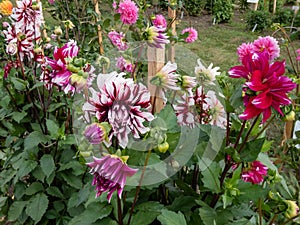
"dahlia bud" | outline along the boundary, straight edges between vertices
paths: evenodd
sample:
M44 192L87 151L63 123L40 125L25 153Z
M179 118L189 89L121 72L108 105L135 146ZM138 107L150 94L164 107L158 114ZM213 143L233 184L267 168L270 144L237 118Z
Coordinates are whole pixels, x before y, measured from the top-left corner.
M15 55L16 54L18 49L17 50L17 45L15 43L11 43L7 45L6 48L6 53L10 55Z
M75 26L72 22L71 20L68 20L64 21L64 23L65 27L69 29L73 29Z
M70 78L70 82L72 86L75 86L78 91L83 89L86 85L87 82L85 78L84 77L79 75L75 73L73 73Z
M54 34L59 36L62 35L62 30L60 26L56 26L54 30Z
M36 10L40 10L40 6L38 2L32 2L32 9L38 11Z
M34 49L34 52L37 54L41 54L43 51L41 47L38 47Z
M286 203L287 208L285 214L284 212L285 217L290 218L292 218L298 215L299 211L299 208L295 201L288 200L284 200L285 205Z
M45 39L46 44L47 42L48 44L51 40L51 38L47 37Z
M285 115L283 119L285 120L283 121L294 121L295 119L295 112L294 111L290 111L289 113Z

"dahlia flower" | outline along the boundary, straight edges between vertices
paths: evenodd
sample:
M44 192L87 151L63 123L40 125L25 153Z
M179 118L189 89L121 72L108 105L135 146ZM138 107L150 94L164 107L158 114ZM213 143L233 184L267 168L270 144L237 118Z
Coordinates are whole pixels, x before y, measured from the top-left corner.
M282 115L283 114L280 108L283 105L287 105L291 104L291 100L288 98L287 93L293 90L296 86L289 77L283 76L285 69L285 62L279 62L279 61L269 64L269 57L268 53L264 52L258 55L255 53L251 56L246 56L243 60L243 65L230 68L229 75L234 78L245 78L246 82L244 86L244 91L246 94L244 98L244 103L246 108L243 114L239 117L244 120L248 120L262 113L264 123L271 115L271 108L273 108Z
M296 60L300 60L300 49L299 49L295 51L298 53L296 54L298 54L296 58Z
M203 105L203 109L209 111L210 120L210 124L218 126L222 128L225 128L227 119L226 118L226 113L224 107L218 99L214 91L208 91L205 98L206 104Z
M256 40L253 43L253 51L257 53L263 52L265 51L267 52L269 56L269 60L272 61L280 55L280 49L278 43L278 41L274 38L270 36L265 36L267 37L260 37Z
M10 55L15 55L17 53L18 49L17 44L13 43L11 43L7 45L6 48L6 53Z
M128 145L128 136L131 132L135 138L139 138L140 134L144 134L150 130L142 124L145 121L150 121L154 119L154 116L150 113L146 111L150 108L150 93L144 85L140 84L135 84L132 79L127 79L123 78L123 73L119 74L115 72L108 74L102 74L98 75L97 83L99 91L92 90L91 88L92 96L90 100L84 104L83 109L86 114L90 114L96 116L98 122L108 122L112 127L109 137L110 142L113 136L117 138L119 145L124 148Z
M130 0L124 0L119 3L119 6L116 12L120 14L120 18L123 23L126 24L130 25L135 24L138 18L138 10L139 10L135 3L136 2L134 2Z
M295 201L289 200L284 200L282 201L286 204L287 208L284 214L286 218L291 218L296 217L299 213L299 207Z
M188 33L188 37L184 39L185 42L190 43L191 43L197 40L198 36L198 34L196 30L192 27L188 27L190 28L184 28L186 29L182 30L182 34Z
M177 123L181 126L187 126L191 128L194 128L198 119L197 115L193 98L187 97L187 95L185 93L184 95L179 97L181 98L177 100L176 104L174 104L174 107L175 113L177 117Z
M53 55L54 59L46 58L47 63L51 66L52 70L52 73L48 75L51 77L49 80L44 77L41 79L52 83L60 87L64 90L65 93L71 92L73 93L75 92L75 88L70 84L70 78L72 74L72 72L68 70L67 65L67 58L71 59L77 56L79 50L76 41L70 40L69 42L62 47L61 48L55 47ZM51 84L47 86L51 87Z
M268 169L264 164L259 161L254 161L250 163L247 163L247 166L243 167L242 170L241 178L246 182L250 182L253 184L258 184L262 182L267 174Z
M133 71L133 67L131 63L126 61L127 60L123 57L121 56L117 58L116 65L120 70L122 72L126 72L124 71L131 73Z
M150 26L152 27L147 27L143 33L142 34L143 40L147 41L147 43L150 47L163 48L163 45L166 44L170 43L169 39L168 41L168 37L165 33L161 33L163 32L163 29L160 29L154 26Z
M211 63L207 68L202 64L200 59L197 60L198 66L195 67L195 72L196 76L200 81L201 85L214 85L215 77L221 74L217 71L221 68L219 67L214 67L213 69L213 64Z
M106 130L103 125L102 125L99 123L93 123L89 125L85 128L84 135L91 144L99 144L103 142L106 136Z
M160 14L156 15L155 16L152 20L153 25L159 29L162 29L160 30L165 31L167 27L167 22L164 16Z
M121 199L122 194L127 178L132 176L139 170L128 167L122 159L117 156L113 155L107 155L101 158L93 157L94 162L86 163L91 168L90 172L94 177L92 183L92 185L96 186L96 197L99 197L103 192L108 192L107 198L109 203L113 194L116 190L120 199Z
M244 43L238 47L237 52L237 53L239 57L239 61L242 62L244 57L247 56L252 55L253 53L253 44L251 43Z
M125 34L124 34L121 32L119 33L115 31L112 31L108 33L108 36L112 43L112 44L118 48L118 50L123 51L125 51L128 47L127 43L125 41L124 43Z

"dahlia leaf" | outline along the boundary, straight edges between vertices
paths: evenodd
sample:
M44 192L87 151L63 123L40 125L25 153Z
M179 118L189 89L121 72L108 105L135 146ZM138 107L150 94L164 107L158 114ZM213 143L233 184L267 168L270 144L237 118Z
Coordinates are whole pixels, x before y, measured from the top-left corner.
M14 221L18 219L27 203L27 201L15 201L10 207L8 213L8 221Z
M47 119L46 121L46 125L51 137L51 138L56 139L58 138L59 134L59 127L54 121Z
M34 131L31 133L25 138L24 143L24 150L33 149L31 148L35 147L39 145L37 144L44 143L49 139L47 137L40 132L38 131Z
M202 172L203 177L202 180L204 184L204 187L208 188L210 190L214 193L220 193L221 191L219 177L220 171L221 173L221 168L218 163L214 162L212 162L207 168L207 169Z
M52 156L48 154L44 154L40 160L40 163L42 171L43 171L47 178L48 178L55 169L55 164Z
M258 138L260 139L256 139L247 143L244 149L242 149L240 156L241 160L245 162L251 162L257 159L258 155L261 151L265 140L265 138Z
M161 223L163 225L187 225L184 215L179 211L178 213L164 209L162 210L162 214L157 217L157 218Z
M26 214L30 216L35 222L36 225L40 220L45 213L48 206L49 201L47 197L44 193L40 193L31 198L29 203L26 207Z

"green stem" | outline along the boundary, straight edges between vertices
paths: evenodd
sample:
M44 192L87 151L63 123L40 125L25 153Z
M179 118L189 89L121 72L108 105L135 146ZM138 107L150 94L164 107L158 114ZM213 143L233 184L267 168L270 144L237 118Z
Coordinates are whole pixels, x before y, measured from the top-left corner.
M123 218L122 213L122 205L121 200L118 196L117 198L117 202L118 210L118 223L119 225L123 225L123 221L122 216Z
M300 214L299 214L295 216L290 218L286 221L281 224L278 225L285 225L292 221L298 217L300 216Z
M151 154L152 148L153 147L149 147L148 153L146 157L142 172L136 191L134 198L134 200L131 207L127 225L130 225L131 220L134 208L137 201L138 196L141 188L142 180L143 180L147 165L148 165L148 162Z
M258 204L259 216L259 225L262 225L262 200L263 199L259 198L259 203L258 201L259 206Z

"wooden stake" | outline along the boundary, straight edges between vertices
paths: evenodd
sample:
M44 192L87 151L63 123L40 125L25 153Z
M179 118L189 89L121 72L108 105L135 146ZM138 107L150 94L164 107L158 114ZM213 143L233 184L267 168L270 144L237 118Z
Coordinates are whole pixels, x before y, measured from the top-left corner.
M258 3L255 3L254 7L254 11L256 11L258 7Z
M151 96L151 103L153 108L152 112L160 112L162 108L163 110L164 105L162 97L163 96L159 96L160 91L159 91L157 86L150 84L150 80L162 69L165 63L165 47L163 44L163 49L157 48L148 47L147 51L148 65L148 88L150 92Z
M104 53L103 43L102 34L101 26L99 25L97 25L98 39L99 47L99 51L100 55L103 55ZM94 0L95 10L96 14L97 12L98 17L96 18L96 22L98 23L100 19L99 19L101 15L99 8L98 0Z
M273 14L275 14L276 10L276 6L277 0L274 0L273 7Z
M168 7L168 16L171 20L171 31L172 35L176 36L176 10L174 10L170 7ZM168 51L168 60L172 62L173 64L175 61L175 48L174 43L171 43L171 45ZM170 2L170 0L169 0L169 4Z

